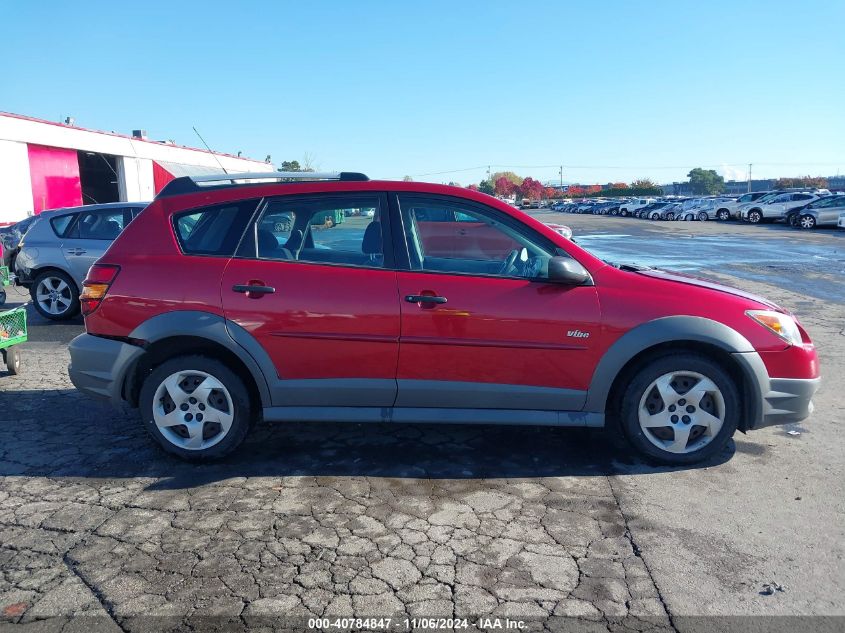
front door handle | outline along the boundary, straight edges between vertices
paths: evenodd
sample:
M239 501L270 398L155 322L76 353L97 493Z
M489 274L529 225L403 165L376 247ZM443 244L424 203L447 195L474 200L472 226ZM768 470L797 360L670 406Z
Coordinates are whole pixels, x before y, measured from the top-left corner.
M246 294L247 297L257 299L266 294L271 294L275 293L275 288L270 286L263 285L263 283L259 282L257 283L239 284L233 285L232 290L235 292Z
M428 295L405 295L405 301L410 303L429 304L443 304L447 303L447 297Z

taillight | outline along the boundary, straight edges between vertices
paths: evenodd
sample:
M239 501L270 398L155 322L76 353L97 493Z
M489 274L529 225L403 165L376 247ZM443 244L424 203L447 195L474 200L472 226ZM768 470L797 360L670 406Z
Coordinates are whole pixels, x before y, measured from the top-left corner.
M120 270L120 266L107 264L96 264L91 267L83 284L83 291L80 297L81 313L85 316L89 315L95 311L105 297L110 286L113 282Z

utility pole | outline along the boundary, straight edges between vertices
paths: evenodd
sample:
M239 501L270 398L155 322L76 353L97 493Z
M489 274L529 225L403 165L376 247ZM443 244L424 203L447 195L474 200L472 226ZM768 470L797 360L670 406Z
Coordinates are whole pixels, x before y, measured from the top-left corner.
M563 188L563 167L562 164L559 168L560 179L560 183L561 191Z
M488 165L487 170L487 181L490 182L491 176L491 169L490 165ZM489 183L492 185L493 185L493 183Z
M752 188L752 163L749 163L748 166L748 188L747 186L748 193L750 193Z

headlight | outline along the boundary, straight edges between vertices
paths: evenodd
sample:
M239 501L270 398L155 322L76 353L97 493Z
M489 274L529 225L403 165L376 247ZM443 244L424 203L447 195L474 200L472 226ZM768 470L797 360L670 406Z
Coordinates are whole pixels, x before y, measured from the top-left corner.
M789 315L774 311L760 310L748 310L746 314L764 327L771 331L784 340L793 345L801 345L803 341L797 325L794 319Z

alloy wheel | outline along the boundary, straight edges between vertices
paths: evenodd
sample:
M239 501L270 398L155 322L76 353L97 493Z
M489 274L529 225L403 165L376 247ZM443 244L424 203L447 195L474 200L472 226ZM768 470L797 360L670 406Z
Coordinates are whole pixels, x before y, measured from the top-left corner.
M725 420L725 400L718 386L710 379L700 373L689 371L674 371L661 375L647 387L640 400L638 411L639 423L643 433L650 443L662 450L672 453L684 454L694 452L709 444L722 428Z
M52 315L58 316L67 312L73 303L73 292L69 285L59 277L49 276L43 278L39 283L36 289L36 300L43 311Z
M815 218L809 215L801 216L799 223L801 228L806 229L810 229L815 228L816 222Z
M164 438L174 445L187 450L203 450L216 445L226 437L234 421L234 406L231 395L222 382L210 374L196 370L184 370L173 373L160 383L153 398L153 420Z

